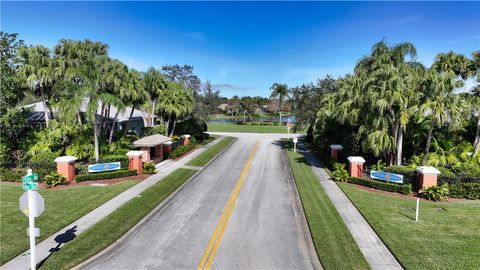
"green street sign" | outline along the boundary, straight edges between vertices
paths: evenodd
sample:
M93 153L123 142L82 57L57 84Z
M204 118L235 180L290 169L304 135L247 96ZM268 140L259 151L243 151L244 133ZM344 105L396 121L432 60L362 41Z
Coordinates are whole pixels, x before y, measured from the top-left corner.
M38 184L34 182L26 182L28 183L23 183L23 189L26 190L38 190Z
M35 181L39 180L38 179L38 174L36 173L32 173L34 174L28 175L23 176L23 182L25 183Z

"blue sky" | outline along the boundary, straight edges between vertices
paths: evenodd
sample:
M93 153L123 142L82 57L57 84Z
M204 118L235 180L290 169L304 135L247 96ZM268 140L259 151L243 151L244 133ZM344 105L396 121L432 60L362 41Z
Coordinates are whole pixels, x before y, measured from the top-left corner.
M437 53L451 50L468 55L473 51L480 49L480 2L474 2L152 2L11 2L1 1L1 30L9 32L16 32L29 44L42 44L52 48L60 38L98 40L110 45L110 56L120 59L130 67L145 71L150 65L159 68L165 64L191 64L203 82L208 79L225 96L240 95L269 95L269 87L275 82L286 83L291 86L313 81L328 74L338 77L352 71L355 63L361 56L367 54L374 43L384 38L391 43L406 41L412 42L417 48L419 60L429 66Z

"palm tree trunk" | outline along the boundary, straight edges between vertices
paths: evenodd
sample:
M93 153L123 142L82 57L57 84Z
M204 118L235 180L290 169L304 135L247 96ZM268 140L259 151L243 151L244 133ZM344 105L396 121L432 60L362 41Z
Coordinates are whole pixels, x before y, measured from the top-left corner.
M424 151L422 160L421 164L422 166L425 165L427 159L427 155L429 152L433 132L434 126L432 123L431 126L428 131L426 145Z
M245 110L244 113L244 123L246 123L246 119Z
M282 97L283 96L279 96L279 123L281 126L282 122L282 113L281 108L282 110L281 106L282 102L281 103Z
M79 111L77 114L78 121L80 125L84 125L83 124L81 116L81 112Z
M95 160L97 164L100 160L99 145L98 126L96 118L95 117L94 124L94 137L95 155Z
M49 108L48 108L46 100L43 94L43 92L41 92L42 104L43 102L44 110L44 114L46 126L48 129L49 125Z
M132 105L132 109L131 110L130 115L126 123L125 128L123 134L124 137L127 133L129 129L130 122L134 112L135 106Z
M154 117L155 109L155 100L154 100L152 105L151 120L151 127L154 127L155 125Z
M173 121L173 125L172 129L170 133L170 136L168 137L172 137L174 133L177 120L177 119L176 115ZM173 118L173 113L172 116Z
M398 131L398 133L396 145L396 165L401 165L402 161L403 140L403 129L400 127Z
M119 113L121 111L117 110L113 123L111 127L108 141L108 144L111 144L114 132L115 126L117 122Z
M478 154L480 147L480 116L478 119L477 125L475 138L474 145L474 150L472 156L472 157L476 157L477 153Z

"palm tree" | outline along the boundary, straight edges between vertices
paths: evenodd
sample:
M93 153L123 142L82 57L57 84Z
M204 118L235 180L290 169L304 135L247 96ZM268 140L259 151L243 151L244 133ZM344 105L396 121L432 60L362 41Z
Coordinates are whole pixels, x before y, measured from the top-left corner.
M55 81L53 61L50 55L50 51L48 48L38 45L37 46L21 47L19 51L22 63L19 70L21 74L25 77L30 88L41 100L43 104L45 121L47 127L49 126L49 122L52 111L48 103L49 99L52 94L52 89Z
M167 114L166 127L166 135L168 135L170 120L173 124L169 137L173 136L178 118L192 111L194 107L194 103L193 96L190 90L186 88L181 84L173 82L167 82L167 87L163 93L162 98L161 96L159 107Z
M127 87L124 96L128 105L132 107L123 133L125 135L128 131L130 127L130 123L135 109L138 108L146 102L148 98L148 94L145 89L145 84L142 73L132 69L128 73L127 82Z
M455 75L451 72L444 72L440 73L433 69L430 69L424 76L422 80L423 96L422 103L419 108L419 112L426 118L430 126L428 130L426 144L422 161L422 165L425 165L429 151L434 129L448 125L451 130L458 128L462 121L462 107L461 101L458 96L453 94L453 91L457 88L461 86L459 81L455 80Z
M147 126L155 126L154 120L154 116L156 109L156 104L159 100L165 90L167 86L167 82L165 81L161 72L152 67L151 66L146 73L144 78L145 82L145 89L149 95L151 102L151 111L149 111L149 123L147 123Z
M95 161L99 163L100 157L100 153L99 138L100 134L99 117L97 117L98 107L100 103L105 104L110 104L120 107L122 103L119 97L106 91L105 87L109 81L107 71L109 67L109 59L107 54L108 46L100 42L93 42L89 40L80 41L66 40L61 40L55 49L59 64L58 74L62 74L65 79L73 82L77 85L76 92L74 95L76 100L83 99L86 104L86 117L93 125L95 152Z
M286 98L290 98L289 97L290 90L289 90L287 85L285 84L275 83L270 87L271 93L270 99L271 98L277 98L278 96L279 102L279 122L281 125L282 121L282 111L281 113L282 107L282 103Z

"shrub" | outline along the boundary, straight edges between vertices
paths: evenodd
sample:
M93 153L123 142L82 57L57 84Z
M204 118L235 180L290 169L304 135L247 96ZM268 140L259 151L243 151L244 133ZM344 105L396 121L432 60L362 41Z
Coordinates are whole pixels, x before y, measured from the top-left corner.
M404 183L407 184L411 184L414 188L418 187L418 183L417 174L415 170L415 168L411 168L406 166L395 165L391 165L387 167L385 171L390 172L397 174L403 175L404 177Z
M192 137L194 137L198 140L202 141L204 137L203 135L207 130L207 124L202 120L194 118L189 118L191 119L185 120L180 122L176 124L175 134L179 135L188 134L192 135Z
M75 180L77 183L79 182L97 180L103 180L117 178L121 178L135 175L138 173L134 170L119 170L115 171L95 173L94 173L79 175L75 176Z
M440 201L445 201L448 197L449 193L449 189L447 184L443 184L441 185L437 185L422 189L420 192L421 196L429 200Z
M174 148L169 154L169 158L175 159L190 151L196 147L196 145L192 143L191 143L187 145L181 145L177 147Z
M25 169L12 169L0 168L0 181L19 182L23 181L22 180L22 177L27 174L27 170Z
M63 185L67 184L66 179L64 176L59 174L55 172L50 173L52 174L47 175L44 177L44 181L48 187L52 188L58 185Z
M165 135L166 131L166 128L162 125L157 125L154 127L143 127L142 130L142 136L148 136L156 134Z
M121 164L121 168L128 168L128 156L124 155L108 155L101 157L101 162L105 162L103 163L110 162L120 162Z
M52 152L41 152L37 154L34 154L30 160L31 163L40 164L44 164L46 165L55 167L56 165L54 160L60 156L56 153Z
M407 195L412 193L412 188L411 184L403 184L401 185L393 183L387 183L375 180L366 179L362 178L351 177L349 180L350 183L352 183L372 188L391 192L395 192Z
M332 178L334 181L338 181L343 182L347 181L349 177L349 174L345 167L345 165L340 163L334 163L333 167L334 169L334 171L332 173Z
M449 195L454 198L478 199L480 199L480 183L463 183L459 184L455 184L449 185Z
M156 172L155 164L151 163L143 163L143 172L147 174L155 174Z

